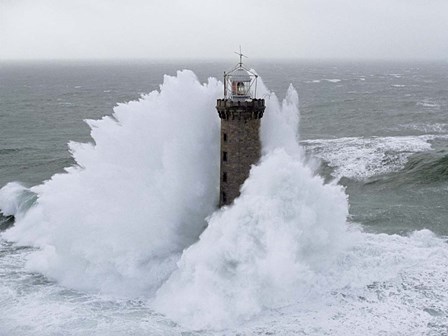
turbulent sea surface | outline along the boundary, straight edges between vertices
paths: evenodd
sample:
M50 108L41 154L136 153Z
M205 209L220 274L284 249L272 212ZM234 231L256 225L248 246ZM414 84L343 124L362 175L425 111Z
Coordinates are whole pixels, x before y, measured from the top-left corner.
M222 93L221 74L233 65L213 61L200 63L120 63L0 63L0 335L427 335L448 335L448 320L448 63L251 63L262 79L258 94L267 100L267 108L261 131L263 158L252 170L235 205L219 211L216 207L219 172L219 121L214 105Z

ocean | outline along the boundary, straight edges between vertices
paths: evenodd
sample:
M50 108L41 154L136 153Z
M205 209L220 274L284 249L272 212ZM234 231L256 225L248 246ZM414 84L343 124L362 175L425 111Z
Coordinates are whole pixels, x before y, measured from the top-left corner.
M233 63L220 61L126 62L0 62L0 187L0 335L360 335L448 335L448 209L448 62L255 62L249 62L261 77L259 95L268 101L262 128L263 160L252 171L238 203L221 211L216 211L219 161L219 120L213 103L222 95L221 76Z

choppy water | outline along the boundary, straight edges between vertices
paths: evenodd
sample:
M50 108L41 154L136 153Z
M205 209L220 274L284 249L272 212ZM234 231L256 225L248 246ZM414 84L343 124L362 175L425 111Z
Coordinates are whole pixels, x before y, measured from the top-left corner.
M71 183L57 179L41 190L42 214L26 216L22 228L8 238L33 246L55 245L54 253L1 240L0 262L2 301L0 330L9 335L36 334L177 334L204 327L200 334L217 333L209 328L231 328L223 333L300 334L414 334L446 335L448 307L446 298L448 211L445 206L448 198L448 64L330 63L262 63L254 65L267 87L281 98L291 82L300 95L300 141L308 155L322 160L318 172L328 181L336 179L348 193L349 221L344 233L337 231L346 206L336 190L327 190L296 162L275 154L261 166L237 208L212 218L200 242L183 254L180 269L169 278L154 300L152 292L172 273L182 250L196 240L204 225L200 219L212 212L213 195L213 160L202 166L205 171L178 171L177 167L201 160L201 155L213 157L213 145L197 147L213 136L214 112L186 118L171 131L162 128L178 119L145 119L145 110L205 110L215 97L212 83L205 92L187 79L176 81L163 98L119 107L120 129L104 121L95 125L97 151L72 146L78 165L81 161L93 175ZM193 69L202 83L210 76L219 78L228 64L209 62L202 64L121 63L0 64L0 186L16 180L27 186L36 185L76 163L67 150L67 141L90 142L89 129L81 120L111 115L115 103L138 99L140 94L158 89L164 74L174 75L181 68ZM36 200L32 193L15 198L20 188L12 186L0 197L0 206L6 215L28 207ZM144 159L145 142L155 144L147 150L165 148L162 157L166 173L147 179L144 171L156 173L159 162ZM151 224L141 226L150 217L171 227L161 236L155 235ZM176 189L180 182L188 191L197 187L187 181L198 181L197 199L191 200ZM162 199L157 211L149 209L136 214L152 197ZM263 214L250 200L263 195L269 214ZM164 180L159 193L147 194L143 185L151 185ZM266 135L266 148L277 143L274 126ZM114 190L123 190L123 199L107 192L107 175ZM290 185L304 185L316 195L303 194ZM271 110L288 114L288 107L278 108L273 97ZM166 242L150 251L145 246L162 240ZM190 140L180 147L164 147L167 141L175 144ZM175 101L177 96L193 101L191 105ZM125 226L125 230L114 231L113 221ZM145 169L126 171L126 165L140 166ZM146 132L152 123L167 133L158 133L156 128ZM58 210L73 204L73 213ZM278 172L279 166L290 166L288 172ZM284 148L290 148L291 140L282 140ZM12 220L0 217L5 228ZM185 126L192 122L195 136ZM94 226L103 222L113 223L108 227ZM192 274L201 274L200 281L191 279ZM200 125L211 130L203 136ZM86 234L89 229L96 230L97 236ZM120 147L117 153L105 147ZM260 189L261 181L272 181ZM265 242L261 250L255 241ZM290 217L298 228L289 226ZM132 204L121 209L116 204ZM76 217L84 210L86 217ZM205 294L211 301L201 299Z

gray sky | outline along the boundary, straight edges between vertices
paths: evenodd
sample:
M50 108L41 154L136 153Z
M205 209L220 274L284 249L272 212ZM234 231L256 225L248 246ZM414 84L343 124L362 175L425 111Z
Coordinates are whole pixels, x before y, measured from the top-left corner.
M155 59L166 58L227 58L242 44L244 52L252 58L355 58L382 59L448 59L448 0L234 0L0 0L0 59L22 59L135 58Z

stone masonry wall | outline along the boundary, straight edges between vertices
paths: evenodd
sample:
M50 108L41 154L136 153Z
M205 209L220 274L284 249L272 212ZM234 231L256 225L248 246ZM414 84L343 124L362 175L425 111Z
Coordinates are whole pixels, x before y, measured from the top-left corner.
M264 111L264 101L260 100L256 100L255 104L251 104L237 105L237 102L232 102L226 106L219 106L219 100L217 108L221 118L221 156L220 189L220 206L224 205L231 204L235 198L239 196L241 186L248 177L252 165L257 163L260 158L261 152L261 145L259 136L260 120Z

